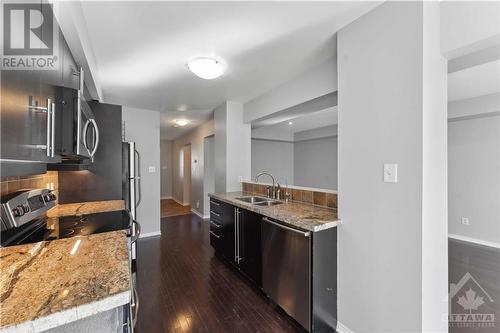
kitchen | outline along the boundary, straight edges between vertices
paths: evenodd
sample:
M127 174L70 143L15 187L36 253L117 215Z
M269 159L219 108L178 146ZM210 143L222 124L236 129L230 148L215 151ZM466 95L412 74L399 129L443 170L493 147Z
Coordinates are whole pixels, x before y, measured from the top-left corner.
M495 314L500 310L492 300L500 296L497 280L489 279L498 270L496 210L488 217L475 217L479 201L463 213L457 201L469 191L481 199L494 194L494 178L477 189L454 187L462 178L477 177L457 163L467 142L464 133L484 134L481 143L493 148L500 123L475 124L498 118L498 81L491 77L499 62L498 3L384 2L129 2L2 1L1 141L0 332L460 332L444 316L458 312L459 291L448 294L449 284L477 288L459 280L466 272L482 285L484 307ZM491 153L475 156L487 177L499 176L485 166ZM466 260L471 253L486 257L472 261L487 264L479 268ZM497 329L499 314L485 331Z

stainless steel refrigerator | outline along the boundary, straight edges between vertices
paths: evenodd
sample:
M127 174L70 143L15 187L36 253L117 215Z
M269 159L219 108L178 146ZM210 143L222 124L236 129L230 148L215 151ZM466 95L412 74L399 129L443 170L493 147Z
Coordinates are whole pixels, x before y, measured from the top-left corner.
M140 172L141 168L140 159L140 155L136 147L135 142L122 142L122 163L123 173L122 171L123 198L125 202L126 208L129 211L132 218L135 222L132 228L132 238L138 239L140 233L139 217L137 215L137 208L141 201L141 187ZM132 247L132 259L136 260L136 242L133 242Z

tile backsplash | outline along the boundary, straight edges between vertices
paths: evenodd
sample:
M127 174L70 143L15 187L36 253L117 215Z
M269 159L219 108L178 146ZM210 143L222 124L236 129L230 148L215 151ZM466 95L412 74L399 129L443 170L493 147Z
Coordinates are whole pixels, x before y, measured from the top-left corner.
M306 203L324 207L337 209L337 193L333 193L320 190L312 190L298 189L292 188L288 190L291 192L291 200L294 201ZM265 196L267 194L266 191L267 184L258 184L246 182L242 182L242 191L244 192L256 194Z
M52 189L57 197L59 188L58 179L58 171L47 171L46 173L42 174L26 176L12 177L1 177L0 182L0 194L3 195L17 190L24 189L30 189L43 188Z

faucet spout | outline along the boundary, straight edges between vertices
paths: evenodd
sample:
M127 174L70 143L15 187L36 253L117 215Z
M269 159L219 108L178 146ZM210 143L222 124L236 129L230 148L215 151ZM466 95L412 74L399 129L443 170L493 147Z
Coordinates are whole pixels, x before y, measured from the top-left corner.
M258 179L262 176L265 175L269 176L272 180L272 194L271 194L274 199L276 195L275 182L276 184L275 179L273 176L273 175L266 171L263 171L261 172L255 176L255 182L258 183Z

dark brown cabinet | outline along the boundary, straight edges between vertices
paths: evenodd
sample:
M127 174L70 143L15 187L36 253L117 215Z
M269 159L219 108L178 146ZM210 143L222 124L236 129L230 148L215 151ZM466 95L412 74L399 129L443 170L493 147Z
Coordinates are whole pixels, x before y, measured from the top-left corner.
M57 163L61 161L61 157L54 148L58 135L55 129L59 110L58 103L62 103L57 96L57 87L78 88L78 77L74 75L77 67L62 33L55 22L54 29L58 29L57 38L53 39L55 54L54 69L24 70L14 70L10 69L2 70L1 81L1 124L0 153L3 176L44 172L47 163ZM51 25L43 25L41 30L42 40L46 40L45 35L53 33ZM40 8L45 17L53 17L46 12L52 11L52 6L40 3ZM46 56L40 47L38 53L30 56ZM34 49L37 45L32 40L30 46ZM39 39L36 43L41 43Z
M210 242L216 253L220 255L237 268L248 278L260 288L262 287L262 263L261 240L261 215L242 209L211 198L210 205Z
M238 264L241 271L249 278L261 288L262 286L262 258L261 235L261 230L262 216L256 213L243 209L239 209L238 224L239 244L239 249Z

